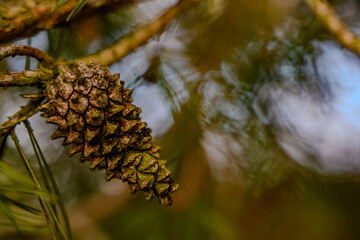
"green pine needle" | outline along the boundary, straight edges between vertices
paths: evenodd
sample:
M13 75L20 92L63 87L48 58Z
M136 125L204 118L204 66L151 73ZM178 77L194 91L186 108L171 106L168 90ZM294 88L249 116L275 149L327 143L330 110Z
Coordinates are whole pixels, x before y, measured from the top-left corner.
M80 0L74 9L70 14L67 19L67 21L69 21L83 8L86 4L88 0Z
M53 225L51 220L52 219L55 224L55 229L59 232L61 237L62 237L66 240L68 240L68 238L63 229L61 225L59 220L55 214L54 210L51 205L51 200L50 202L49 198L43 197L38 197L39 202L44 215L47 222L50 233L52 237L52 239L57 239L54 232L53 231ZM13 129L10 134L11 137L27 170L29 175L36 186L36 190L38 190L38 191L42 189L40 184L36 177L36 176L30 165L30 164L24 152L23 151L19 141ZM51 215L51 219L50 218Z
M38 219L42 215L40 210L32 206L28 205L16 199L20 197L23 199L23 193L38 196L50 197L48 193L43 191L39 191L35 190L35 186L31 180L26 176L22 173L12 167L7 163L0 161L0 214L10 221L1 223L0 224L2 226L11 226L15 228L20 235L20 230L27 229L32 229L34 226L34 221L40 221L44 218Z
M69 1L67 0L61 0L61 2L60 0L52 10L55 10L63 5L67 2Z
M0 212L2 212L4 216L8 218L11 222L12 224L15 228L18 233L21 234L19 227L19 226L11 208L9 202L5 199L7 198L2 197L2 195L0 195Z
M69 21L84 7L88 1L89 0L79 0L77 4L70 14L69 15L67 19L67 21ZM52 10L56 10L58 8L62 6L69 1L67 0L62 0L58 2Z
M9 197L5 195L2 195L1 197L6 200L10 203L17 207L35 215L39 215L40 217L41 212L40 210L32 206L25 204L24 203Z
M36 139L32 129L29 121L27 119L24 123L27 130L37 158L39 164L42 170L41 171L43 175L44 173L44 179L49 179L51 187L49 186L50 191L55 193L57 197L56 200L62 214L63 219L65 223L65 225L69 239L72 239L72 235L71 230L70 223L64 202L61 195L51 170L42 152L37 140Z

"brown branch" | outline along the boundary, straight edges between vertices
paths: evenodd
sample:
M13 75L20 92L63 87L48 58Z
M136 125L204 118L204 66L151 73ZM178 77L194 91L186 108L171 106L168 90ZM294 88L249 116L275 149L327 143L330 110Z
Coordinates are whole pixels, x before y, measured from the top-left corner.
M16 113L11 117L10 117L8 121L4 123L0 126L0 136L3 136L9 134L12 129L18 124L27 119L38 112L38 108L41 103L44 99L43 97L39 98L30 99L26 105L24 106Z
M43 63L47 63L51 65L55 64L55 60L52 58L47 54L39 49L24 45L11 45L4 47L0 48L0 61L6 57L13 56L11 57L18 56L28 56L36 58L39 62Z
M38 49L29 46L17 45L11 45L4 47L0 48L0 61L5 58L11 56L20 56L24 55L36 58L41 64L40 68L36 70L27 70L23 71L11 72L0 73L0 87L17 86L33 85L50 79L54 76L55 72L49 68L45 68L46 65L54 69L56 65L56 61L44 52Z
M0 87L22 86L32 85L40 83L46 81L50 79L54 76L54 72L50 69L45 68L41 68L37 70L28 70L24 71L10 72L0 73Z
M170 22L191 6L196 2L200 2L202 0L180 0L177 4L172 7L165 13L159 17L154 19L148 24L140 28L126 37L117 41L112 45L95 53L86 56L75 60L76 63L82 62L87 63L91 61L102 64L107 66L112 64L120 60L129 53L145 43L152 37L156 34L160 33Z
M68 3L53 11L53 8L59 0L45 0L41 1L37 0L18 0L16 1L1 1L0 6L0 42L7 42L19 37L29 36L40 30L49 29L59 24L66 22L67 17L75 7L78 1L79 0L69 0ZM89 0L85 7L82 10L75 18L76 19L83 18L84 16L88 16L105 11L113 11L115 7L122 6L136 2L138 0Z
M321 18L320 19L328 30L342 45L355 53L360 56L360 40L358 36L346 26L336 14L330 5L326 1L316 0L305 0L317 17Z

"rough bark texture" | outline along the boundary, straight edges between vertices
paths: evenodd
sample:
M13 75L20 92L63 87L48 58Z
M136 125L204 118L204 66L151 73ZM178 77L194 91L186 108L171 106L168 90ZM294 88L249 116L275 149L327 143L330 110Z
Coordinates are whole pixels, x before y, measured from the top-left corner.
M30 70L11 72L0 73L0 87L1 87L24 86L38 84L49 80L53 77L54 73L51 69L43 68L41 68L37 70Z
M57 4L58 0L0 0L0 43L8 42L18 37L22 37L30 35L39 30L49 29L60 23L64 23L71 12L77 4L77 0L70 0L64 5L56 10L52 11L53 7ZM136 0L89 0L87 4L76 18L80 18L101 11L111 10L120 5L124 5L136 2Z
M49 55L42 51L38 49L29 46L23 45L9 45L11 46L3 47L0 50L0 61L5 58L7 57L22 56L29 56L37 59L41 64L45 64L52 65L55 63L55 60L49 56Z

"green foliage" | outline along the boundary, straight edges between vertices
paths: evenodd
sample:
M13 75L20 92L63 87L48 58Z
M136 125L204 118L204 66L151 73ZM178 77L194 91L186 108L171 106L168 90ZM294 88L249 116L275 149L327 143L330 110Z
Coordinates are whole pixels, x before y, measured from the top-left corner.
M69 15L67 19L67 21L70 21L86 4L88 0L79 0L77 4L70 14ZM52 9L54 10L62 6L69 1L67 0L62 0L57 3L57 5Z
M59 1L53 9L54 10L55 10L63 5L67 2L69 1L67 0L62 0L60 1Z
M67 19L67 21L71 20L86 4L88 0L80 0L74 9L70 14Z
M56 239L60 237L65 239L69 239L63 229L60 223L56 210L55 200L56 196L51 199L46 196L40 196L39 192L37 197L43 214L44 215L50 232L52 237L52 239ZM40 192L42 189L40 183L36 176L34 171L31 166L29 161L26 156L13 129L10 134L10 135L21 158L30 177L34 185L34 190ZM17 190L21 192L30 193L27 189L20 189L11 187L9 190L15 191ZM53 228L54 225L54 230Z
M39 165L39 169L42 177L42 185L23 150L17 137L13 130L10 134L12 139L23 163L28 173L28 176L3 161L0 161L0 216L0 226L14 226L19 234L34 232L41 235L45 233L45 226L47 225L53 239L72 239L69 221L67 215L64 204L50 169L44 157L37 141L33 133L29 122L24 122L29 134L30 139ZM65 224L66 233L61 224L61 219ZM38 204L30 203L36 199L38 200ZM61 218L57 212L60 210Z
M56 205L58 206L62 215L63 221L64 219L66 229L69 239L73 238L72 237L70 224L68 216L63 199L50 168L46 161L39 145L34 135L29 121L25 121L24 123L29 135L36 157L38 163L40 167L40 171L46 188L48 192L55 194L56 197L55 202L51 203L51 206L55 214L57 213Z
M5 226L14 226L19 233L22 230L35 230L35 228L44 228L42 221L42 214L38 207L29 205L23 202L31 196L50 199L51 195L44 189L38 189L32 180L21 172L10 165L0 160L0 214L5 219L1 221L0 225Z

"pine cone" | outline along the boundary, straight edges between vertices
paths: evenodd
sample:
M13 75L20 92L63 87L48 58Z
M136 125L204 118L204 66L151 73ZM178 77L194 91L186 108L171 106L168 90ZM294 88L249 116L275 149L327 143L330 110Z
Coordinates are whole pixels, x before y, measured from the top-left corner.
M64 145L72 144L69 154L70 156L81 151L81 161L89 161L90 169L106 169L106 181L116 178L128 182L131 192L134 193L139 190L144 191L147 201L157 196L163 205L167 206L171 205L172 201L170 196L178 187L170 176L170 172L165 166L166 160L159 160L159 147L152 142L151 132L146 123L142 122L139 116L141 110L132 104L131 90L123 88L124 82L119 80L120 74L112 75L108 69L96 64L91 63L87 65L82 64L76 65L61 65L58 77L48 83L44 93L49 101L41 106L42 116L48 118L46 122L58 125L58 130L52 135L52 139L65 138Z

